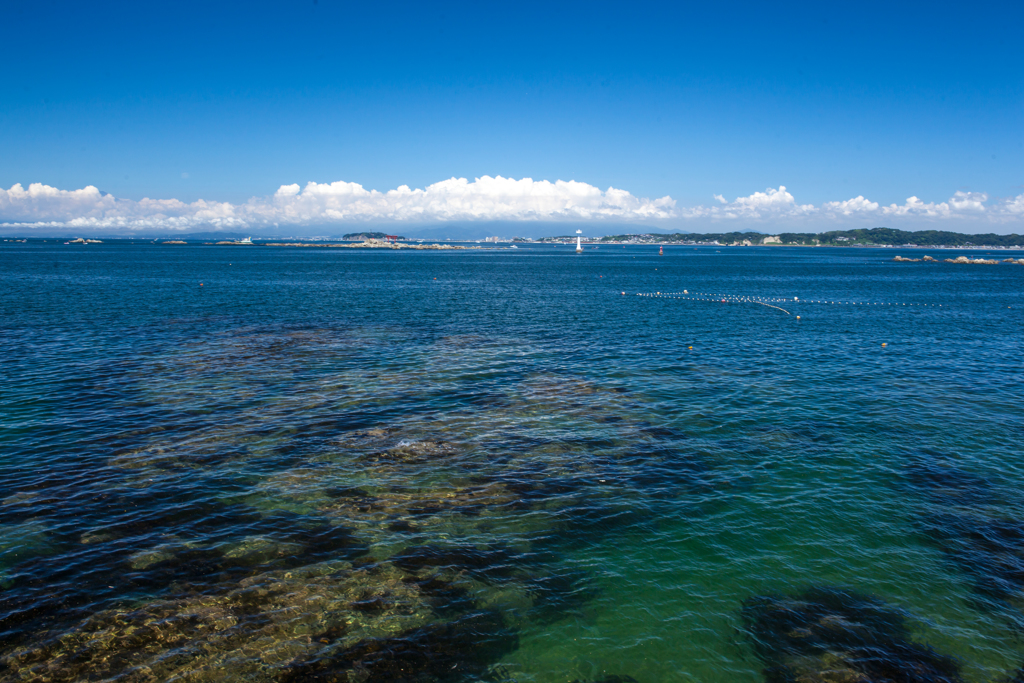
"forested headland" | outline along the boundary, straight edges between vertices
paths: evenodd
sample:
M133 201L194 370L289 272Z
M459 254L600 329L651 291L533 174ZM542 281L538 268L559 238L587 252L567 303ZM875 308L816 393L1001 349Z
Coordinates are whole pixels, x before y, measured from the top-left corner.
M774 235L752 232L707 233L629 234L606 236L598 241L606 242L675 243L684 244L757 245L830 246L905 246L940 247L1024 247L1024 235L1001 235L992 233L978 234L967 234L937 230L909 231L880 227L869 229L841 230L818 233L781 233ZM570 237L558 238L547 238L547 240L574 239Z

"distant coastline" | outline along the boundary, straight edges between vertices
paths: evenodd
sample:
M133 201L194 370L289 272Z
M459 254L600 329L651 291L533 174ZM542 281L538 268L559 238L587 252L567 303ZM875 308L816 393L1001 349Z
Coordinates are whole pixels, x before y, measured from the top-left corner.
M711 233L707 234L687 233L660 234L656 233L614 235L586 240L590 242L620 244L666 244L724 246L805 246L852 247L989 249L1024 248L1024 235L970 234L931 230L913 232L887 228L875 228L817 233L781 233L773 235L751 232ZM540 238L539 242L565 242L575 239L567 236Z
M608 245L659 245L733 247L744 246L767 247L841 247L981 250L1024 249L1024 235L971 234L942 231L908 231L886 228L873 228L819 233L782 232L775 234L752 232L705 233L630 233L601 236L583 236L582 240L587 246ZM3 236L1 242L48 241L76 244L98 244L105 240L144 244L207 246L261 246L425 249L505 248L498 245L533 244L575 244L576 235L563 235L534 238L493 236L482 239L435 238L430 240L373 232L349 233L341 237L265 236L255 237L250 241L239 234L211 232L155 237L151 235L101 235L102 239L89 239L78 236ZM455 245L476 245L488 245L481 247Z

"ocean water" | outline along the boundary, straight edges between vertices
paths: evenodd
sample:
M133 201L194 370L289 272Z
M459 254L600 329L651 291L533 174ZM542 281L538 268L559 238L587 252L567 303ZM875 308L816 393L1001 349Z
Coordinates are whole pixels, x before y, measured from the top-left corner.
M1024 663L1024 353L1024 266L891 262L898 250L711 248L602 247L577 256L565 245L451 253L106 244L83 246L36 242L0 244L0 681L474 681L650 683L664 681L995 681L1014 676Z

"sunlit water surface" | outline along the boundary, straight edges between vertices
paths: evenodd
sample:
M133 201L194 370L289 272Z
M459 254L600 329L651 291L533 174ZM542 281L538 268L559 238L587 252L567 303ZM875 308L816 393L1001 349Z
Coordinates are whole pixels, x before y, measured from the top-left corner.
M1024 664L1023 338L1024 266L891 262L895 250L702 248L602 247L577 256L566 246L456 252L37 244L0 245L1 386L0 393L0 680L257 681L629 681L892 680L997 681ZM681 291L786 299L779 310L747 302L636 296Z

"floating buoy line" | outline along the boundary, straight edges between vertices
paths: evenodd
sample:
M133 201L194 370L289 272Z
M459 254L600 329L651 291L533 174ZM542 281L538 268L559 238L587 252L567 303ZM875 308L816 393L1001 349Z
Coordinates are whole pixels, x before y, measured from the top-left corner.
M665 298L723 303L751 303L761 305L781 311L789 315L790 311L778 305L779 303L857 306L900 306L923 307L943 307L939 304L891 302L862 302L835 300L801 299L797 297L762 297L702 292L691 292L684 290L680 292L636 292L636 296L652 298ZM622 295L628 294L623 290Z

